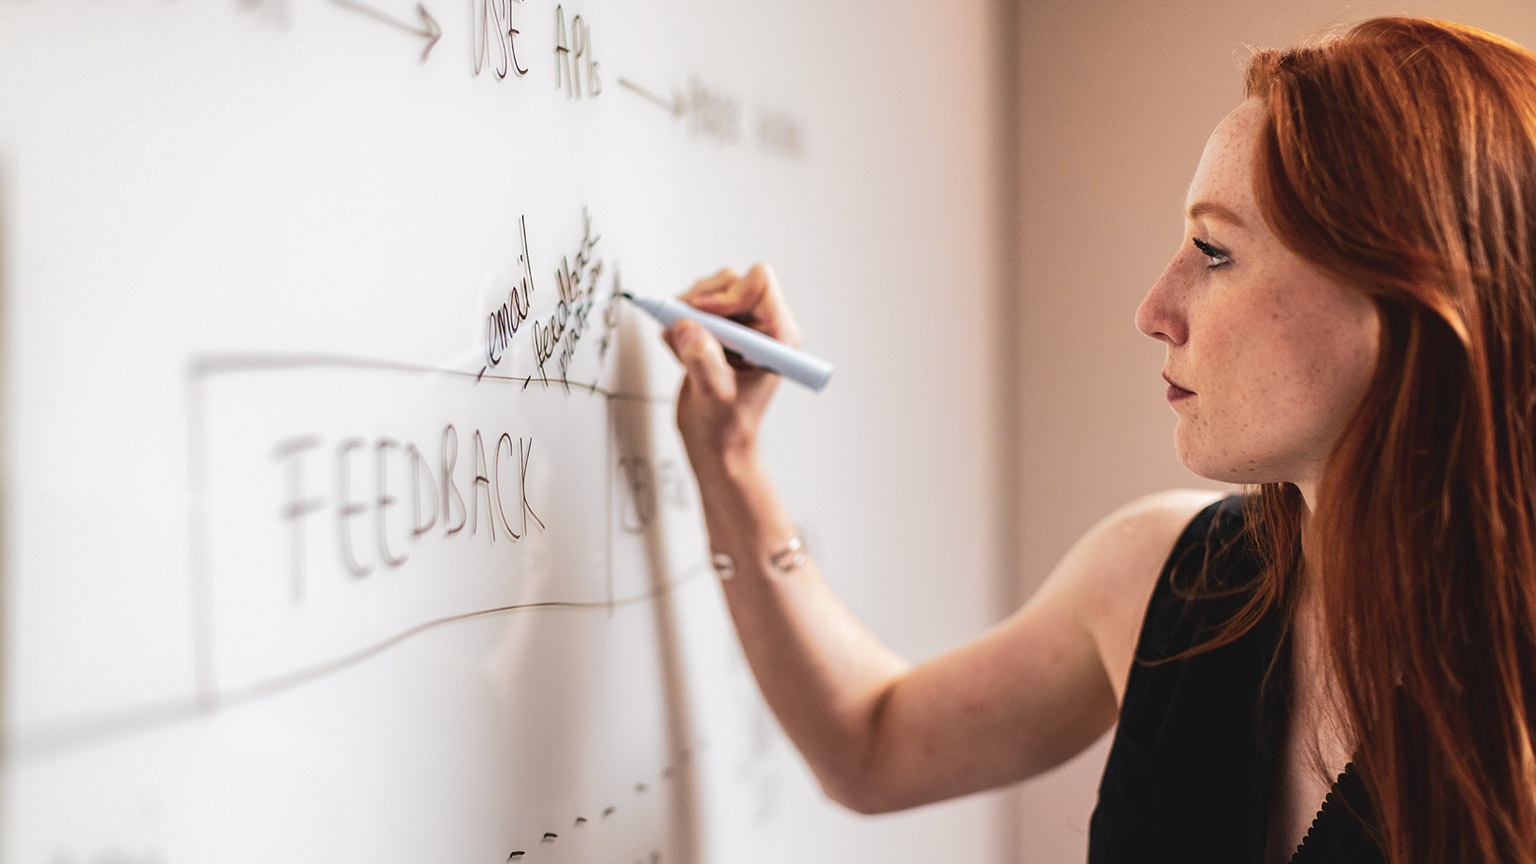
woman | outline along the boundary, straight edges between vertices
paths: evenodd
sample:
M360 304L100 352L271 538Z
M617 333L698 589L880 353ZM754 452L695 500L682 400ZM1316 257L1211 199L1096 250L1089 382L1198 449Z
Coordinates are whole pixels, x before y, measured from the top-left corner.
M1077 542L1022 611L966 646L911 669L878 644L827 592L756 457L756 434L776 380L762 371L731 367L709 334L685 322L666 335L686 369L677 418L702 491L706 521L736 628L765 696L831 796L860 811L894 810L1020 780L1066 760L1119 721L1091 829L1089 860L1536 862L1536 245L1536 56L1488 34L1443 22L1379 18L1316 46L1258 54L1249 65L1245 100L1213 132L1188 192L1185 241L1136 314L1138 329L1163 343L1179 458L1199 475L1253 487L1245 497L1214 503L1198 492L1154 495L1109 516ZM759 329L794 343L799 334L771 273L760 266L741 276L726 270L695 285L684 297L703 310L749 318Z

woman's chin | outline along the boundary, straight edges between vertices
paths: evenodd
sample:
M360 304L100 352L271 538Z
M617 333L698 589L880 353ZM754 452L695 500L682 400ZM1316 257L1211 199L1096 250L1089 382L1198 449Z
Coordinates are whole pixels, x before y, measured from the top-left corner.
M1176 436L1175 447L1177 458L1186 469L1203 479L1230 484L1259 484L1273 481L1268 472L1257 470L1259 466L1236 464L1229 454L1213 452L1211 448L1187 440L1181 436Z

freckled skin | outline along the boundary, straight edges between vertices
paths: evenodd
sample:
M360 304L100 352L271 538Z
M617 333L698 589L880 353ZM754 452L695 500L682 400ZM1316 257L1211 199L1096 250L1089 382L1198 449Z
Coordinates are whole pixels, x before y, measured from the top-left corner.
M1194 396L1173 403L1179 419L1174 441L1180 460L1196 474L1228 483L1294 482L1305 487L1314 486L1333 447L1367 387L1378 350L1379 322L1374 305L1363 293L1338 282L1286 248L1264 220L1253 189L1253 164L1265 108L1258 100L1248 100L1227 116L1211 135L1188 193L1188 203L1213 202L1234 213L1241 226L1217 214L1200 214L1186 223L1186 240L1136 312L1137 328L1168 346L1164 374ZM1223 256L1214 262L1189 237L1216 247Z

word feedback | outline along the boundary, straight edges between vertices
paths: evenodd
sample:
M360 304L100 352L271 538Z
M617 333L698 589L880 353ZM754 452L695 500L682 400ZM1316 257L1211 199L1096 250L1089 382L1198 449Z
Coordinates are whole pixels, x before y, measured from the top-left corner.
M534 526L546 529L528 498L528 471L533 452L533 439L499 434L487 460L486 437L477 429L470 438L472 451L465 472L468 501L459 484L459 433L450 423L439 436L438 458L430 463L417 444L381 437L369 441L354 437L343 439L328 449L332 495L314 494L305 481L311 474L307 460L321 455L326 443L317 435L296 436L278 443L273 458L287 469L286 498L280 516L288 523L291 600L300 605L307 599L306 544L312 521L327 517L332 546L346 572L356 580L405 565L415 547L429 537L449 538L467 529L470 538L486 531L489 543L496 544L498 522L505 538L514 543L527 537ZM403 491L410 501L408 522L400 511Z

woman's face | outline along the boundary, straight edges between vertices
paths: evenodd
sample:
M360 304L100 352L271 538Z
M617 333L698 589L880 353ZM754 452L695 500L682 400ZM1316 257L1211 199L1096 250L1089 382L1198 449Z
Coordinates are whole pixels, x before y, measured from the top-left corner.
M1310 494L1337 439L1366 390L1377 355L1379 320L1373 303L1362 293L1344 286L1286 248L1268 226L1258 207L1252 184L1254 158L1265 115L1263 103L1251 98L1227 116L1210 136L1188 193L1184 243L1136 312L1137 328L1168 346L1163 374L1169 383L1168 398L1179 420L1174 439L1180 460L1198 475L1225 482L1295 482Z

